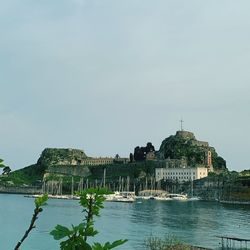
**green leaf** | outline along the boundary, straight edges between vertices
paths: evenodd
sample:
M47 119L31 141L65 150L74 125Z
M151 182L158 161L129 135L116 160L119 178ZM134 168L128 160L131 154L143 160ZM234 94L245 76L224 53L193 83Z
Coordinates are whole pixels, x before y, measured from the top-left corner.
M6 167L5 166L5 164L4 166L3 161L4 160L0 159L0 168Z
M35 204L37 208L42 206L45 205L45 204L48 199L48 195L46 194L42 196L35 199Z
M109 246L110 248L108 249L111 249L121 245L128 241L127 239L123 240L117 240L110 244Z
M93 230L95 229L91 226L92 227L87 227L85 231L83 231L83 235L86 236L92 236L92 237L96 235L97 233L98 235L98 231L97 230Z
M94 243L93 247L92 245L92 250L109 250L121 245L123 244L128 240L119 240L115 241L113 243L107 242L102 246L100 243Z
M55 240L59 240L67 236L70 236L72 232L71 230L70 230L66 227L59 225L57 225L54 230L53 229L50 233L54 238Z
M92 250L103 250L103 246L99 243L94 243L93 247L92 245Z
M72 225L73 232L76 233L84 230L84 229L86 225L85 223L81 223L77 226Z
M61 242L60 245L61 250L92 250L91 246L86 242L85 242L81 236L75 236L75 235L65 241Z

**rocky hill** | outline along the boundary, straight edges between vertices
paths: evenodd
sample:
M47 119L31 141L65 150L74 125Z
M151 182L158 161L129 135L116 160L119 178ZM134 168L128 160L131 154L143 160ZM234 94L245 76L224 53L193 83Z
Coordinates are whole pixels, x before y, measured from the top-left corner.
M197 140L192 132L184 131L177 131L175 135L172 135L165 139L163 141L158 152L156 154L158 159L180 159L178 160L185 159L188 166L193 166L201 164L202 165L206 165L206 155L209 150L211 152L212 160L212 164L215 171L222 171L227 170L226 161L222 157L218 155L214 147L209 146L209 142L199 141Z
M15 186L24 185L34 185L41 184L44 176L45 172L62 173L69 176L74 175L90 175L88 168L78 168L82 161L86 159L89 159L83 151L78 149L62 148L45 148L42 152L36 164L14 171L8 176L6 176L4 185L9 184L6 182L12 182Z
M37 162L38 165L50 166L53 165L77 165L81 163L81 161L88 158L84 152L84 151L78 149L62 148L47 148L45 149L44 149L40 157Z

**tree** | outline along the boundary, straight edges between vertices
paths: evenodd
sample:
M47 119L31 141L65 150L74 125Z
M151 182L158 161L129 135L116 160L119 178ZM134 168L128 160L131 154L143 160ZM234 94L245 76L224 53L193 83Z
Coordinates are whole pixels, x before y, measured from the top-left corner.
M134 157L132 153L131 152L129 156L130 162L131 164L134 160Z
M3 169L3 173L1 174L5 175L9 175L10 171L11 173L11 168L9 166L5 166Z
M4 175L8 175L11 171L10 167L5 165L4 165L3 161L5 160L0 159L0 168L4 169L3 170L2 174Z
M0 168L5 169L6 167L4 164L2 159L0 159ZM4 175L4 171L3 169L3 173Z
M4 168L5 166L3 163L3 161L4 160L0 159L0 168Z

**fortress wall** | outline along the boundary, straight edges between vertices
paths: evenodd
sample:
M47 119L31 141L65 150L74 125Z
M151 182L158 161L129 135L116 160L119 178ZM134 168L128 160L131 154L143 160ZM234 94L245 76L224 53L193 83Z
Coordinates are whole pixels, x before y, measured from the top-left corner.
M48 174L59 174L73 176L79 176L86 177L90 175L91 174L89 168L85 166L67 166L63 165L65 166L50 166L46 172Z
M192 141L192 145L194 146L205 147L209 147L209 143L204 141Z
M188 131L177 131L176 134L176 136L182 137L186 139L194 139L195 141L195 137L193 133Z
M42 192L42 188L40 187L34 187L36 186L32 187L8 187L0 186L0 193L18 194L41 194Z

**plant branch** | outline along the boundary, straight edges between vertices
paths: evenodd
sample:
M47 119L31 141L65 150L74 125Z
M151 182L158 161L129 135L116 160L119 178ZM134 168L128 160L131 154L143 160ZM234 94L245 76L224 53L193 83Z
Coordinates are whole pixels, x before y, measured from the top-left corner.
M25 233L21 240L19 241L14 249L15 250L19 250L19 248L23 242L28 236L31 231L31 230L35 228L35 224L34 226L36 220L38 219L38 215L41 211L42 213L42 208L38 207L37 206L34 210L34 213L32 217L31 222L28 229Z
M17 244L14 249L15 250L19 250L20 247L24 241L28 236L31 231L31 230L35 228L35 222L38 218L38 214L42 212L44 210L40 207L43 206L45 204L48 198L48 195L46 194L42 196L35 199L35 207L33 215L29 226L22 238Z

